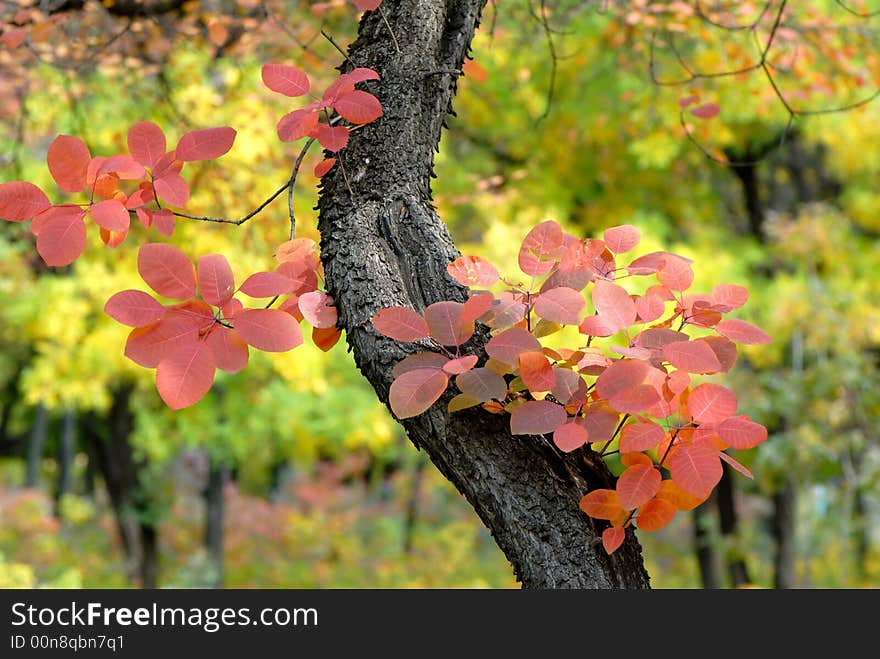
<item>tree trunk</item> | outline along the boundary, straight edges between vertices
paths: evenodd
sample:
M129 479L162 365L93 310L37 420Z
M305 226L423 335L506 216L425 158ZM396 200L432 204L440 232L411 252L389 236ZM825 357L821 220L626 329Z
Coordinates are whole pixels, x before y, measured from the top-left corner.
M204 490L205 510L205 531L204 542L212 567L212 576L210 587L217 588L223 588L224 506L224 488L228 472L226 466L216 462L209 457L209 466L207 482Z
M150 502L141 479L143 464L135 457L133 448L129 440L135 422L129 408L130 385L114 391L112 404L107 416L100 419L91 414L86 420L84 437L90 444L99 471L107 489L116 520L121 542L128 564L128 570L131 580L143 588L156 588L158 584L159 559L157 544L157 530L152 516L149 512Z
M76 449L76 434L77 416L75 410L67 410L62 416L58 447L58 472L54 499L55 505L55 516L60 518L60 503L64 495L71 492L73 484L73 465Z
M796 509L796 494L794 484L787 478L785 483L781 484L773 496L773 511L771 521L772 533L774 540L774 587L778 589L790 589L796 587L795 564L796 554L795 531Z
M449 277L445 267L459 254L430 200L433 159L457 86L457 78L475 32L485 0L384 1L381 12L365 12L344 68L369 67L377 71L381 80L364 85L381 100L385 116L353 134L336 167L323 177L318 207L322 256L329 293L333 296L354 360L381 400L387 403L393 364L418 348L379 336L370 323L373 312L390 305L405 305L420 310L439 300L466 300L466 291ZM477 408L449 414L446 406L453 393L447 392L429 411L401 422L409 437L468 500L510 562L516 577L526 588L649 588L649 577L643 565L640 546L631 528L622 547L608 557L599 540L606 523L590 519L578 508L579 499L592 488L613 487L614 480L603 461L587 448L564 455L545 437L510 435L508 416L491 414ZM466 348L481 349L489 335L482 326Z
M28 438L26 472L24 486L28 488L34 488L39 486L41 466L44 449L48 431L49 415L47 408L41 404L37 404L33 424Z
M725 463L723 467L723 473L718 485L716 494L719 514L720 531L728 546L725 553L725 560L730 578L734 587L741 587L751 583L746 564L739 550L737 533L739 522L739 518L736 507L735 487L731 468ZM729 547L732 541L735 547Z
M695 554L699 569L703 589L721 589L723 584L719 570L720 561L716 548L717 546L713 538L714 534L710 528L714 519L711 509L714 503L711 497L708 501L704 502L693 509L694 539Z

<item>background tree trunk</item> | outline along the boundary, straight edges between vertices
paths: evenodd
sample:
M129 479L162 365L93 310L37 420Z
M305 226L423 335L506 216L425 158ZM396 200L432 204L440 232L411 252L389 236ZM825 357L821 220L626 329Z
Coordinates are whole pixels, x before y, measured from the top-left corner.
M459 254L431 202L430 179L433 175L433 158L456 90L457 78L475 32L485 0L384 1L381 12L366 12L344 68L369 67L377 71L381 80L364 85L381 100L385 116L353 134L338 165L323 178L318 208L322 255L328 291L332 294L356 364L386 404L393 364L419 347L395 342L376 333L371 324L373 312L390 305L407 305L419 310L438 300L466 300L466 291L446 274L446 266ZM599 540L606 523L590 519L578 508L579 499L592 488L613 487L613 478L602 460L588 449L563 454L543 436L511 436L508 415L494 415L477 408L449 414L446 406L453 393L448 392L428 412L401 422L410 438L469 501L511 563L517 579L527 588L649 588L649 577L643 566L640 546L631 529L623 546L608 557ZM489 337L482 327L466 347L479 349Z

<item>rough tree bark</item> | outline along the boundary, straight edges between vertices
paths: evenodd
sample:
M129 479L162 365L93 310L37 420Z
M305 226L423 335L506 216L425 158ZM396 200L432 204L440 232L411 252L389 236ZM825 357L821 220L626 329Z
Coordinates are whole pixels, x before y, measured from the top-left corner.
M381 13L365 12L343 70L362 65L376 70L382 79L364 86L380 98L385 114L379 121L353 133L339 165L324 177L318 206L322 256L328 290L335 299L340 320L357 365L386 404L392 367L410 351L424 349L392 341L376 333L369 320L375 311L389 305L408 305L419 310L438 300L465 300L467 292L447 275L445 266L459 254L432 203L430 181L433 174L433 160L457 85L457 77L476 30L485 0L384 0ZM511 436L508 417L474 409L449 414L446 410L450 392L424 414L401 422L411 440L466 497L512 565L516 578L527 588L649 589L638 540L630 529L624 545L609 557L600 544L604 523L592 520L578 509L579 499L590 489L613 486L613 478L602 461L588 449L563 455L543 436ZM481 347L488 337L482 330L472 340L471 347Z

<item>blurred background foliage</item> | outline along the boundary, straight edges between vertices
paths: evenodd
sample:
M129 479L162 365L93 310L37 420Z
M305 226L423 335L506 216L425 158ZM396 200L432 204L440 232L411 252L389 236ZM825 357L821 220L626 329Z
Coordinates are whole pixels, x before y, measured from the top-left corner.
M744 346L729 379L743 411L769 428L769 441L736 457L756 475L727 474L712 499L660 532L640 534L653 587L876 587L880 581L880 376L880 249L880 151L880 103L868 101L880 81L875 23L829 0L791 11L775 26L763 3L699 3L719 13L697 17L693 3L563 2L487 7L436 162L435 201L462 253L485 256L514 277L518 244L531 226L547 218L586 238L616 224L634 223L644 235L639 251L670 250L695 259L695 293L724 282L746 285L751 298L739 316L759 324L775 338L770 346ZM122 356L127 330L102 313L106 298L123 288L141 288L132 246L158 237L138 226L117 250L93 242L72 268L48 269L39 261L25 226L2 223L0 241L0 587L517 587L510 567L470 507L408 441L357 371L342 341L325 354L309 342L288 354L253 353L243 373L223 374L200 404L176 413L163 407L148 371ZM57 133L77 134L99 155L121 152L129 125L143 119L162 124L171 144L187 130L229 124L239 131L233 149L219 160L187 165L192 214L242 218L285 182L301 145L278 142L274 124L297 104L262 87L259 71L265 61L283 61L306 69L318 88L332 80L343 46L354 38L357 15L350 2L185 2L173 16L114 16L113 3L50 15L6 13L0 57L0 181L28 179L61 200L44 164L47 147ZM281 200L240 228L179 220L172 241L193 257L216 251L228 256L239 283L251 272L271 268L274 248L288 237L287 209ZM307 157L296 184L297 233L315 239L316 151ZM678 103L689 94L720 105L719 116L703 121ZM772 34L775 45L762 60L760 47Z

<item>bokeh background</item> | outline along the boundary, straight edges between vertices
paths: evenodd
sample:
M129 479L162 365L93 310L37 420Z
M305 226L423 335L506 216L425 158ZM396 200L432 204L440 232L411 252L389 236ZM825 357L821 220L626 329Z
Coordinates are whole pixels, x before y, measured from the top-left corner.
M513 274L519 242L531 226L550 218L584 238L625 222L641 229L641 251L669 250L695 259L695 292L726 282L745 285L751 298L739 315L773 335L772 345L743 347L728 380L745 412L769 428L769 440L737 457L756 477L727 472L710 500L660 532L639 534L654 588L873 588L880 584L880 283L880 102L871 101L880 79L877 26L867 3L803 2L776 21L778 3L655 3L625 2L490 3L436 162L435 201L462 253L483 255ZM47 269L36 254L28 228L4 222L0 224L0 587L289 587L516 588L510 566L469 506L410 443L358 373L342 341L326 354L308 342L289 354L252 353L249 367L235 376L221 373L206 399L181 412L166 409L156 393L152 373L122 355L127 330L102 312L107 297L124 288L141 288L133 246L156 237L138 226L117 250L93 240L73 267ZM217 161L188 164L192 213L238 218L260 204L286 181L302 143L282 144L274 133L278 117L300 105L261 86L260 66L271 60L300 66L321 86L333 79L342 47L354 40L358 10L348 1L247 0L178 3L174 12L152 13L155 3L136 3L61 3L54 14L25 9L29 2L3 2L0 52L0 181L29 180L61 200L44 162L48 145L59 132L81 136L96 155L120 152L130 124L147 119L162 125L170 141L195 128L230 125L238 131L234 149ZM274 248L288 237L287 208L282 198L241 228L179 220L172 242L193 254L226 253L238 277L271 267ZM316 152L309 154L296 183L297 234L319 240L315 227ZM693 94L720 107L716 117L697 118L680 102Z

